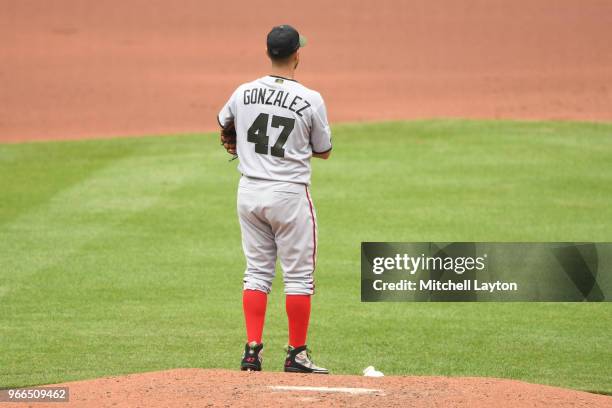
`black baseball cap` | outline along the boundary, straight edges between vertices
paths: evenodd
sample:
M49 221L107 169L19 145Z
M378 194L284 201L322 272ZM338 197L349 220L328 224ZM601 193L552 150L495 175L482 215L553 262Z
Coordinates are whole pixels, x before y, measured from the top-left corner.
M274 26L267 36L267 49L268 53L271 58L282 58L287 57L302 47L306 45L306 38L300 35L294 27L285 24L285 25Z

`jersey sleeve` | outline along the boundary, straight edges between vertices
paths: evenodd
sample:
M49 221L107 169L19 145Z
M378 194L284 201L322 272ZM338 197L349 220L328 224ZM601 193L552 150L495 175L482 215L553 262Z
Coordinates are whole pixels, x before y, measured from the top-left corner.
M313 153L326 153L332 149L331 136L331 130L328 121L325 103L321 97L320 99L320 103L312 112L312 124L310 138L310 144L311 144Z
M236 108L236 99L238 92L237 88L230 97L217 116L217 120L220 126L223 127L228 123L235 120Z

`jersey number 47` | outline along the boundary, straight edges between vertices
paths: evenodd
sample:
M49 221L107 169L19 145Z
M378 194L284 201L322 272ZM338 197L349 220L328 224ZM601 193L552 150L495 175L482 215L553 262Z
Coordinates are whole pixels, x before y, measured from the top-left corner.
M269 119L270 114L260 113L248 130L247 135L247 141L255 144L255 152L261 154L271 154L272 156L284 158L285 154L284 146L295 125L295 119L274 115L272 116L271 125L274 128L283 127L276 142L269 151L269 137L267 134Z

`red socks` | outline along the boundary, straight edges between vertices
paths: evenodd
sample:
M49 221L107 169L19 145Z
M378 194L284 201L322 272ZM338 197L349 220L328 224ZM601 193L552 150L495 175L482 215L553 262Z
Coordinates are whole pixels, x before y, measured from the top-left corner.
M307 336L311 307L311 295L286 295L286 312L288 317L289 335L289 344L295 348L305 345Z
M288 317L289 335L289 344L295 348L305 345L307 336L311 307L311 295L286 295L286 312ZM253 341L261 344L267 304L267 294L260 291L247 289L243 291L243 308L245 319L248 344Z
M266 311L267 301L267 293L260 291L247 289L243 291L243 308L245 319L247 335L247 343L254 342L261 343Z

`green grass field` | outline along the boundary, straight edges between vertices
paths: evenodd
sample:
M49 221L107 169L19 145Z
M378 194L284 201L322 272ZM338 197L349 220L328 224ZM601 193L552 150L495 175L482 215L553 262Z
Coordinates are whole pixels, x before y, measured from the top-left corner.
M335 126L333 158L314 163L313 197L318 210L320 240L317 286L309 341L316 361L338 373L358 374L370 363L387 374L505 377L580 389L612 393L612 303L376 303L360 303L360 241L612 241L612 124L449 121L444 120ZM241 303L241 281L244 265L235 208L235 192L239 175L213 134L0 145L0 387L37 384L180 367L220 367L237 369L244 339ZM265 337L267 370L282 370L286 320L279 272L269 304Z

